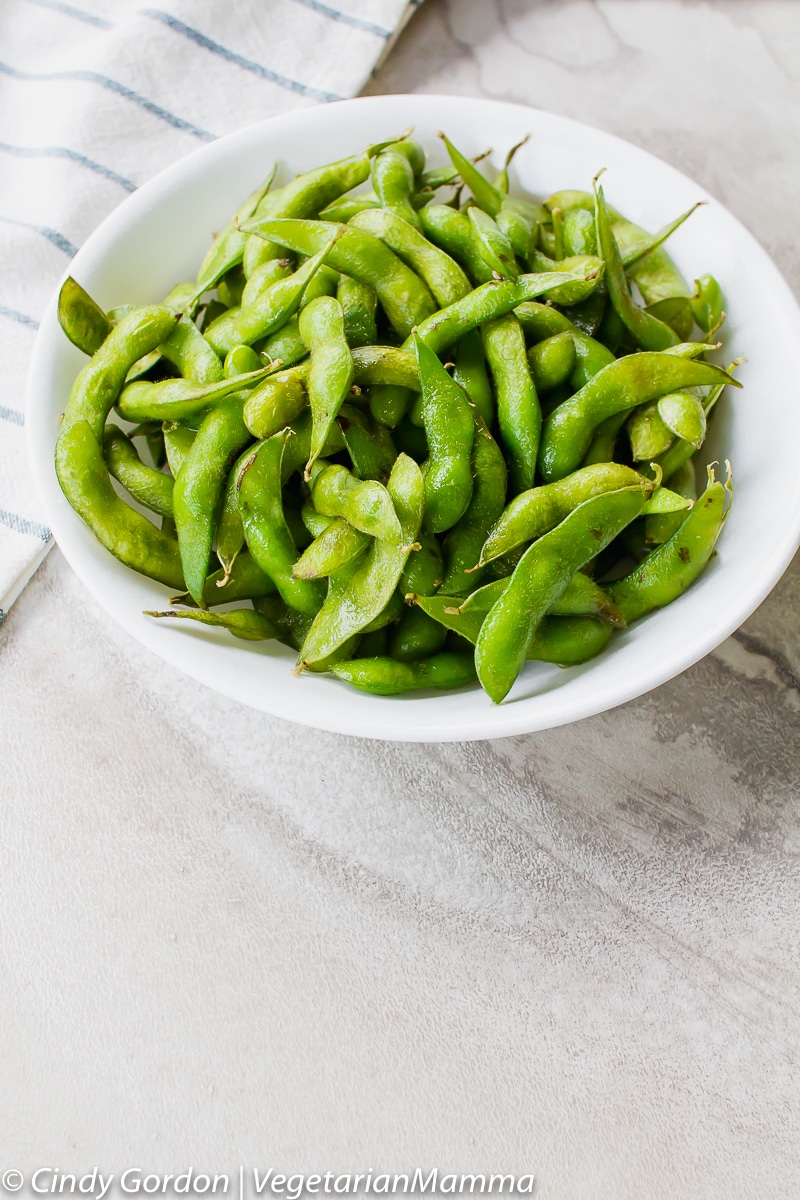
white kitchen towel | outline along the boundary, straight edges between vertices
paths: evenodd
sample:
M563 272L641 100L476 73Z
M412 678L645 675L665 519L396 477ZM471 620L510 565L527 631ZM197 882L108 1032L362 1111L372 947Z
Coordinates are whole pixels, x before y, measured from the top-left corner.
M68 261L101 220L136 187L176 159L214 138L275 113L357 95L415 7L414 0L160 0L156 8L131 0L80 0L78 6L53 0L2 0L0 7L0 503L0 620L18 595L52 544L31 479L24 444L23 396L28 361L39 318Z

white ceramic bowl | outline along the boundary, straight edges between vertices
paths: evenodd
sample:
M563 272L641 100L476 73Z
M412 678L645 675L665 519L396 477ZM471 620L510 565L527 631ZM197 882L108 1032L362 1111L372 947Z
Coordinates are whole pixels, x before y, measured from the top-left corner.
M50 524L65 556L100 604L142 644L195 679L257 709L317 728L370 737L415 741L482 739L544 729L601 712L654 688L700 659L740 625L776 583L800 542L800 472L797 467L800 421L796 368L800 313L782 276L752 236L719 204L688 178L644 151L599 130L537 110L481 99L414 95L358 99L305 110L257 124L200 149L137 190L93 234L70 265L70 271L102 305L158 301L176 281L193 277L210 239L277 159L282 182L296 172L346 156L413 125L435 164L445 161L435 132L442 129L469 155L493 145L497 162L510 145L531 134L513 166L523 188L538 195L569 187L587 189L598 168L607 167L604 184L608 200L644 227L655 229L700 198L709 201L670 241L670 250L688 278L710 271L721 280L727 296L726 354L748 356L738 375L745 387L720 401L707 444L708 459L732 459L736 499L712 563L686 596L613 638L605 653L586 665L566 670L529 663L505 703L495 707L477 686L454 693L387 698L369 697L329 677L292 674L293 652L274 644L237 642L221 631L147 619L141 610L165 606L165 590L122 566L96 540L64 500L53 469L53 450L68 389L84 359L59 331L55 295L42 320L31 363L26 416L30 453Z

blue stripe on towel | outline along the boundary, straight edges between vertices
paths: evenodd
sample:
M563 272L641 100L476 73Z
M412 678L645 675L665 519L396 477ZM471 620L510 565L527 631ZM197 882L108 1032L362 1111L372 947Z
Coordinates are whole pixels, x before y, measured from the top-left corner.
M301 4L334 20L348 25L354 28L374 34L383 39L387 39L392 36L392 31L375 24L332 7L317 0L294 0L294 2Z
M47 527L36 522L30 521L14 513L0 509L0 523L17 532L36 537L46 543L51 539L52 533Z
M38 322L26 314L19 311L0 304L0 316L38 331Z
M102 29L113 28L113 24L100 17L56 0L28 0L29 3L33 3L52 10L57 11Z
M13 424L24 425L24 414L17 410L8 408L4 406L0 405L0 418Z
M282 87L308 97L323 101L336 101L344 98L339 95L323 91L290 78L283 76L255 61L246 58L214 41L199 31L185 24L177 18L168 13L153 9L140 9L141 14L161 22L180 34L219 57Z
M0 61L0 72L22 81L38 81L73 80L94 83L107 89L134 103L163 121L203 141L214 141L215 135L173 114L119 82L96 72L84 70L64 71L36 74L22 71Z
M0 152L8 153L20 157L51 157L62 158L82 166L117 184L129 192L133 192L137 185L113 170L77 152L66 147L53 146L49 147L26 147L0 142Z
M0 221L29 229L44 237L57 248L70 257L74 256L77 252L78 248L71 243L65 236L58 231L45 226L41 226L6 216L0 216Z

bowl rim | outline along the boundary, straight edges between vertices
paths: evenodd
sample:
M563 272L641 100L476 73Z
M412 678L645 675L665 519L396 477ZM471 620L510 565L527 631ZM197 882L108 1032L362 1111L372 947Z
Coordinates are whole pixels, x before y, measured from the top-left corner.
M194 150L156 174L122 202L94 230L66 268L42 317L30 359L25 398L25 434L33 475L52 532L67 561L101 606L142 644L184 673L234 699L252 706L254 702L224 683L210 681L206 672L167 640L160 642L114 608L101 586L103 570L87 572L75 522L82 524L60 494L54 472L47 401L36 397L49 396L47 384L57 352L54 335L61 336L57 320L57 297L64 279L92 262L98 244L115 241L140 211L149 211L154 200L164 199L199 166L275 131L301 130L319 120L337 120L357 110L435 105L444 110L493 109L500 121L503 113L526 114L531 120L573 133L580 132L633 152L711 202L717 215L725 219L745 243L795 327L800 343L800 308L782 273L754 236L729 210L686 174L633 143L592 125L530 106L498 100L431 93L414 93L357 98L304 108L255 122ZM458 718L431 723L429 711L416 722L404 719L397 728L395 706L382 697L369 697L375 708L374 718L354 723L332 689L329 704L283 712L280 694L271 703L254 705L269 714L332 732L382 739L421 742L482 740L544 730L596 715L641 696L678 675L716 648L750 616L781 578L800 544L800 503L774 542L770 558L733 599L725 617L704 633L698 630L685 646L632 683L624 680L571 695L569 705L558 704L558 687L548 692L547 710L534 718L529 701L540 700L540 693L501 705L492 705L465 720ZM119 566L98 542L97 554Z

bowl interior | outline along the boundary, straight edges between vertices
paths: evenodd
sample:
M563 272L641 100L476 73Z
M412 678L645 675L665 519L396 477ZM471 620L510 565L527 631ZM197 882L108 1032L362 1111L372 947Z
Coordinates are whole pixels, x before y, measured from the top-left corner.
M342 157L413 125L435 165L446 160L436 133L441 128L470 156L493 145L498 166L508 146L531 134L514 161L515 185L542 196L560 188L588 188L597 169L607 168L604 184L609 201L646 228L655 229L700 198L709 201L673 236L668 247L688 279L709 271L721 281L727 297L724 357L748 356L738 375L745 389L723 395L706 445L708 461L731 459L737 496L715 558L693 588L677 602L615 636L603 655L582 667L567 670L529 663L506 702L495 707L477 687L450 694L381 698L365 696L328 677L291 674L292 652L278 645L239 643L220 632L151 620L141 610L165 605L166 590L121 566L95 540L61 495L52 464L60 411L83 358L59 330L54 296L40 326L29 376L27 422L30 454L50 524L66 557L101 604L140 642L198 680L256 708L308 725L363 736L422 741L475 739L543 729L602 711L642 693L673 676L713 648L745 619L779 578L800 541L800 477L793 457L800 430L794 351L800 332L800 313L781 275L751 235L717 202L685 176L636 147L590 127L532 109L490 101L425 95L366 98L318 107L260 123L198 150L134 193L95 232L70 265L70 271L102 305L158 301L179 280L193 278L210 239L277 159L280 183L298 171Z

